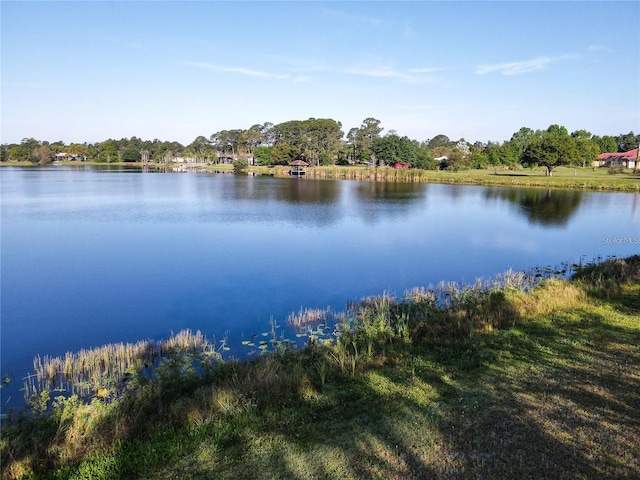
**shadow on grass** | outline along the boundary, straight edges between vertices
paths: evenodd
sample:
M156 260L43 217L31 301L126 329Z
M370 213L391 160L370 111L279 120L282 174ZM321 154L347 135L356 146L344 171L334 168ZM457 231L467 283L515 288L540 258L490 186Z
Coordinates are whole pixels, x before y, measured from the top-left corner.
M482 338L478 337L449 348L414 351L418 362L413 372L388 366L367 373L356 380L338 379L326 388L323 402L301 400L295 409L284 409L254 429L245 432L242 448L236 445L235 460L217 478L545 478L635 478L640 472L640 433L639 331L608 325L601 316L583 313L580 320L558 317L555 327L528 325ZM265 450L256 449L256 438L282 439ZM204 477L212 471L202 468L199 473Z
M553 314L543 322L522 323L511 329L476 336L443 346L424 343L397 349L378 365L353 376L333 369L322 389L314 378L305 385L292 384L281 405L262 406L260 393L242 392L243 404L210 418L187 417L145 437L133 428L166 416L182 399L197 392L197 384L186 384L160 395L158 403L147 403L148 410L115 410L101 420L106 425L128 421L133 430L123 440L79 466L44 474L42 478L145 478L322 479L374 478L397 479L448 478L638 478L640 467L640 329L613 323L593 308ZM627 315L640 319L634 301L622 294L612 298L609 306L628 305ZM274 378L281 379L295 370L297 361L284 359ZM135 434L147 440L131 440Z
M460 347L421 354L428 363L444 366L447 373L437 381L430 369L417 372L417 376L437 391L438 407L409 401L405 396L384 401L399 402L401 408L435 427L424 434L440 436L437 448L423 456L398 433L393 421L384 423L387 427L379 437L391 439L386 445L400 450L398 454L407 460L408 472L415 478L428 478L433 474L439 478L466 476L477 478L630 478L640 475L640 330L609 324L603 316L591 311L578 311L571 314L557 314L551 327L533 323L489 336L490 346L480 337L464 342ZM395 381L393 369L384 369L390 381Z
M546 177L546 176L543 172L542 174L536 173L513 173L495 172L491 174L499 177Z

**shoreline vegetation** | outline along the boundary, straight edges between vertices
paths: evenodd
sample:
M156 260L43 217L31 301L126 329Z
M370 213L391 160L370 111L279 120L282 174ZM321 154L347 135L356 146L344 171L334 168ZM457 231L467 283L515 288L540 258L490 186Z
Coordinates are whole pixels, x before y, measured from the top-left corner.
M634 174L632 170L622 174L611 175L604 169L600 170L578 167L559 167L555 169L554 176L546 176L543 169L509 170L501 168L497 169L465 170L454 172L438 170L406 169L396 169L389 167L317 167L307 168L305 177L316 179L340 179L391 182L460 184L473 185L500 186L535 187L636 192L640 192L640 174ZM288 167L274 167L275 177L288 177Z
M242 344L257 353L245 360L222 359L230 347L224 342L210 342L199 332L181 332L166 341L109 346L56 359L36 359L34 369L54 388L33 390L28 410L3 420L1 440L2 478L240 478L345 479L368 478L634 478L640 473L640 255L572 266L572 277L508 272L498 278L465 286L447 283L407 291L400 300L386 293L347 304L345 311L304 310L291 314L286 322L295 326L305 344L298 348L277 333L277 325ZM55 379L79 374L85 368L89 391L57 394Z
M483 169L471 169L456 171L413 169L396 169L389 167L341 166L306 167L304 177L309 179L348 180L414 183L434 183L474 185L574 189L601 191L632 192L640 192L640 171L628 169L611 173L608 168L578 167L556 167L553 177L546 175L544 168L532 168L513 170L503 167ZM244 172L253 175L267 175L283 178L290 178L288 166L248 166ZM109 164L90 162L58 162L52 165L72 166L76 167L88 165L105 167L142 168L142 164L121 162ZM233 164L217 164L215 165L197 165L190 167L185 171L219 173L233 173ZM168 171L179 168L180 164L165 164L149 163L145 167L153 170ZM1 162L0 166L39 167L29 162Z

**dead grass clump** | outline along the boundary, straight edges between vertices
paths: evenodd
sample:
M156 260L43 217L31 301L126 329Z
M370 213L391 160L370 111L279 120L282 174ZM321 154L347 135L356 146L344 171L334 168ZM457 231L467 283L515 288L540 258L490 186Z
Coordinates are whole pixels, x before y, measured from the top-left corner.
M565 311L579 307L584 300L585 295L583 289L567 280L561 279L549 279L543 281L534 289L526 295L515 299L514 306L518 316L521 318L534 319L559 311Z
M172 403L170 412L172 423L179 427L181 426L198 427L206 425L219 418L231 418L253 409L252 401L231 387L225 386L207 385L199 389L190 396L182 398Z
M307 374L304 368L295 362L286 363L283 357L275 355L265 355L253 361L238 363L234 372L228 381L228 385L236 391L240 393L254 405L261 408L272 407L294 402L302 396L302 390L308 387L309 383Z

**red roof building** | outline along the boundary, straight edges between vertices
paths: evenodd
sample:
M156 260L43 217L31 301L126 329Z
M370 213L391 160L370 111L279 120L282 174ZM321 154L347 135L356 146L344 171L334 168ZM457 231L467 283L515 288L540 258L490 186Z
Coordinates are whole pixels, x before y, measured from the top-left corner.
M635 168L638 166L639 154L639 149L638 148L625 152L613 152L603 153L598 156L594 166L603 167L614 167Z
M409 163L397 162L393 164L393 168L396 169L408 169L409 167Z

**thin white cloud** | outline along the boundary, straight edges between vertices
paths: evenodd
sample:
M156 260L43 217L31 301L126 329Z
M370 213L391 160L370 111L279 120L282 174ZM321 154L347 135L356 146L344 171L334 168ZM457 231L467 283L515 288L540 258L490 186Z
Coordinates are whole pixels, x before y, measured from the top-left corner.
M538 57L533 59L519 62L512 62L489 65L484 65L480 66L476 69L476 73L480 75L484 75L488 73L498 72L504 75L516 75L546 69L553 60L549 57Z
M230 67L200 62L188 62L189 65L201 68L228 73L235 73L253 77L277 79L286 79L290 77L285 74L276 74L240 67Z
M418 78L416 76L408 74L387 66L375 66L377 67L359 68L349 68L345 70L345 73L376 78L393 78L400 79L411 82L415 82Z
M445 68L416 68L405 70L401 70L383 63L378 65L361 67L351 67L343 70L342 73L369 77L374 78L380 78L395 79L415 84L424 83L429 83L436 84L440 82L436 79L425 74L443 70Z
M587 45L587 50L592 52L594 51L598 51L607 52L611 51L607 46L601 45L589 45L588 47Z
M570 54L554 57L542 56L529 60L488 65L482 65L476 68L475 74L484 75L488 73L498 72L504 75L516 75L538 71L547 69L552 63L570 59L574 59L580 57L577 55Z
M322 62L306 58L295 57L278 54L269 54L265 56L267 60L280 63L285 70L299 72L318 72L325 71L329 68Z
M368 24L375 27L379 27L383 24L382 20L374 17L358 14L353 14L338 10L332 9L324 9L325 14L326 14L340 20L352 23L363 23Z
M435 67L433 68L414 68L409 70L409 72L414 73L432 73L436 72L443 71L446 69L442 67Z

